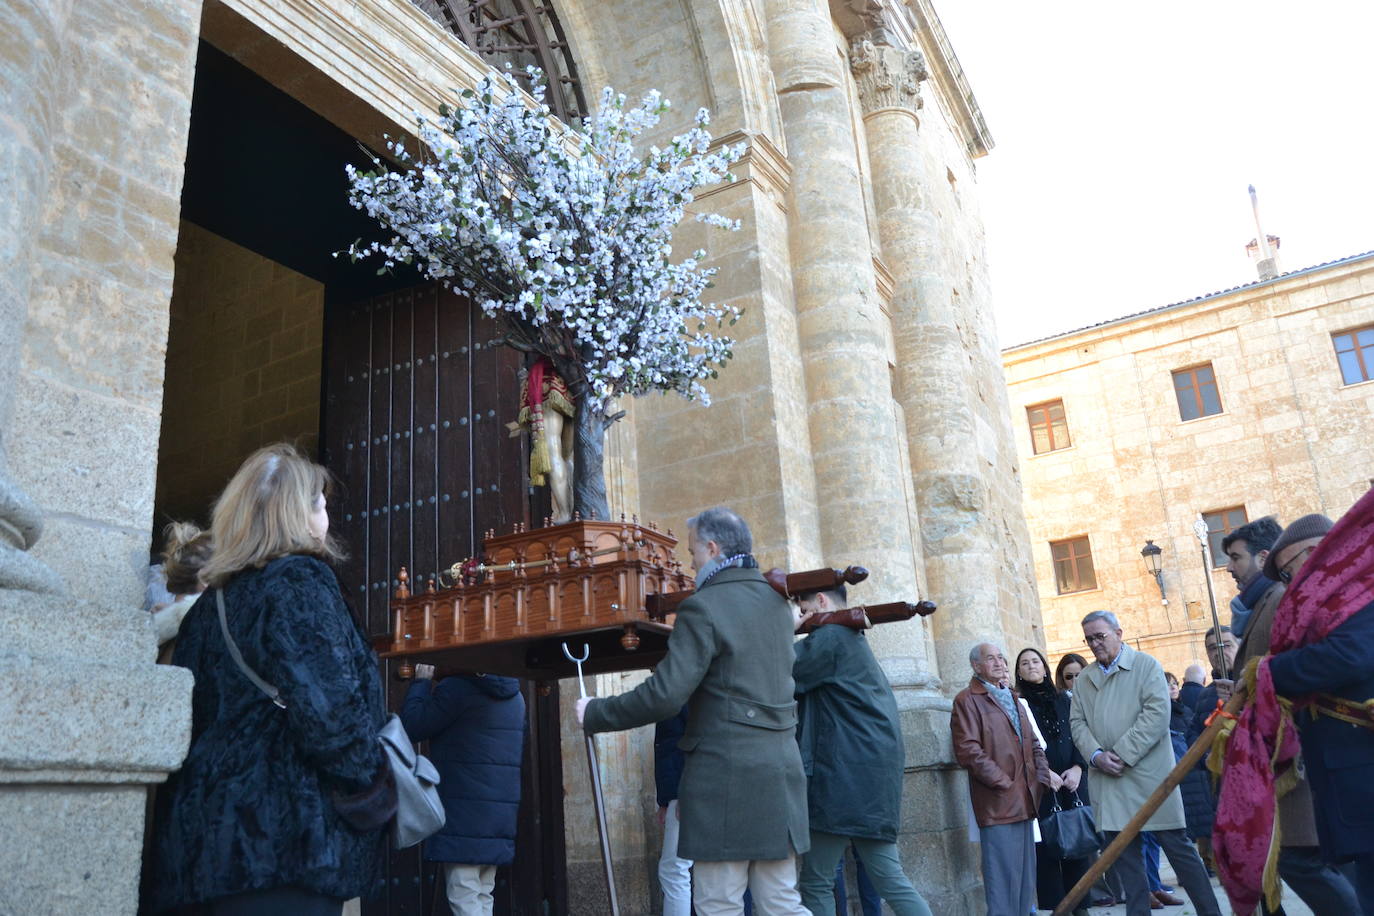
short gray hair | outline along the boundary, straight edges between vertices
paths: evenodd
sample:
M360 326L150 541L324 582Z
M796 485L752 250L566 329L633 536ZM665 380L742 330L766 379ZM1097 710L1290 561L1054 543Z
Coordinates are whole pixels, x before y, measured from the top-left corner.
M996 649L1001 649L998 645L989 641L984 641L976 644L970 649L969 658L970 664L975 664L980 661L982 654L980 650L984 645L991 646Z
M1085 626L1090 623L1099 620L1104 621L1113 629L1121 629L1120 624L1116 616L1113 612L1105 610L1097 610L1086 615L1082 620L1080 625Z
M732 510L722 505L705 510L687 520L688 529L695 534L698 541L714 541L726 557L750 553L752 549L752 537L748 526L740 516Z

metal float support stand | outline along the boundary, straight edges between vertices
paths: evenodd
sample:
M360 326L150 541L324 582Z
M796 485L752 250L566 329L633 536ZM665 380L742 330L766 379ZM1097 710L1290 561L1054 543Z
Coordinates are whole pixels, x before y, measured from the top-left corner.
M606 813L594 736L587 734L585 738L589 773L591 781L604 870L609 900L611 916L619 916L619 911ZM567 643L562 642L562 651L568 659L576 664L579 687L579 695L583 698L587 697L581 664L589 658L589 645L584 643L583 651L581 657L576 657L569 651Z

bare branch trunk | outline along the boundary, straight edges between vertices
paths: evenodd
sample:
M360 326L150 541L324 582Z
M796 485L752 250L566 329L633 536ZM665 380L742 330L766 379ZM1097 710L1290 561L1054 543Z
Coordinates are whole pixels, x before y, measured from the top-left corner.
M591 409L586 398L578 399L576 407L574 450L574 511L587 520L609 520L610 516L604 467L605 425L601 412Z

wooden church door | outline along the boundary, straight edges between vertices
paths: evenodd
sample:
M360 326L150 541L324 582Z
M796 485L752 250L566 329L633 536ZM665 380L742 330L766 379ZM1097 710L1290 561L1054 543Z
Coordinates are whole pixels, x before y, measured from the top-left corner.
M332 529L350 554L340 571L343 589L372 636L389 632L388 604L402 566L409 571L412 588L421 589L428 578L475 553L487 528L507 533L516 522L531 522L531 498L525 484L525 439L509 437L506 424L518 414L520 353L497 342L501 326L455 292L431 283L355 303L331 305L326 309L321 458L340 484L329 505ZM496 913L544 916L566 912L557 684L524 684L528 721L516 862L498 871ZM441 871L422 860L420 847L390 854L384 895L364 906L364 913L409 916L447 915ZM381 663L389 708L397 710L410 683L396 678L394 661Z

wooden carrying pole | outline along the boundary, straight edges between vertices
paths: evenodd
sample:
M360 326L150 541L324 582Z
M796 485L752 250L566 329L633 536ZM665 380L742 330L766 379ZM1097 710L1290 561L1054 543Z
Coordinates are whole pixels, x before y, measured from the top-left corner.
M1066 916L1130 844L1149 819L1210 749L1214 739L1228 717L1237 715L1243 707L1245 698L1245 685L1241 680L1237 685L1222 714L1215 714L1212 721L1164 780L1154 791L1134 816L1105 849L1096 862L1055 907L1052 916Z

